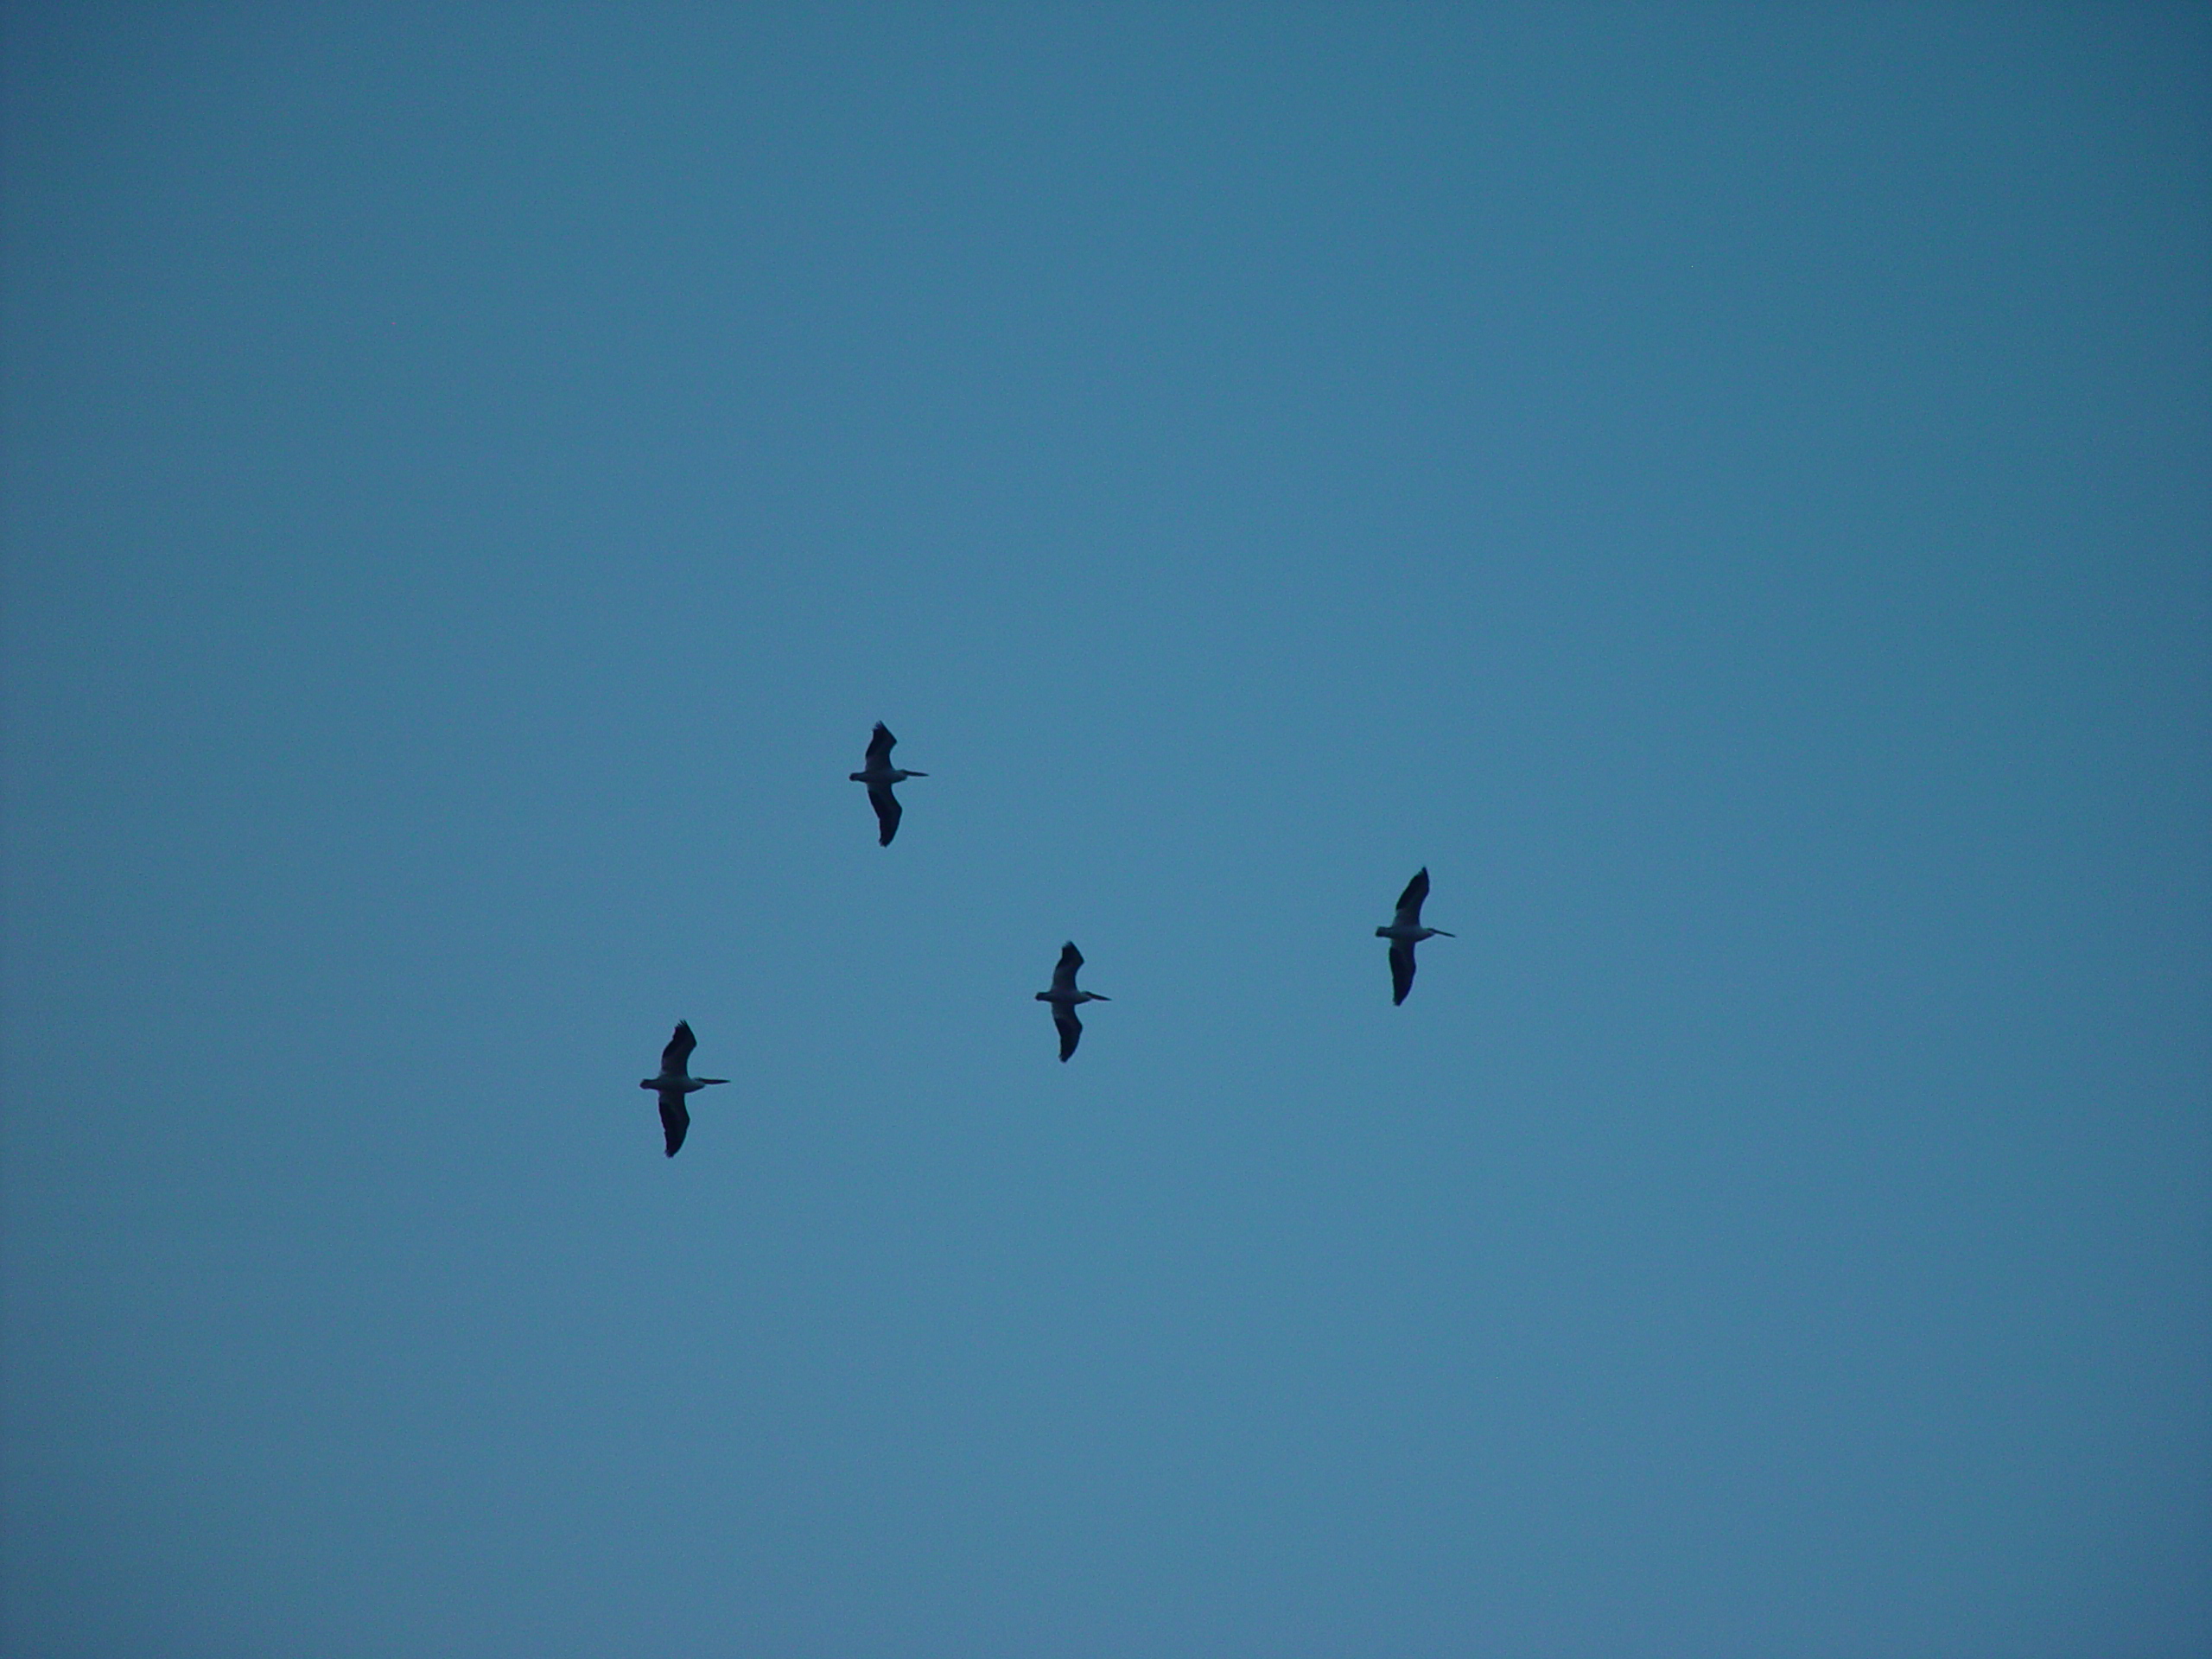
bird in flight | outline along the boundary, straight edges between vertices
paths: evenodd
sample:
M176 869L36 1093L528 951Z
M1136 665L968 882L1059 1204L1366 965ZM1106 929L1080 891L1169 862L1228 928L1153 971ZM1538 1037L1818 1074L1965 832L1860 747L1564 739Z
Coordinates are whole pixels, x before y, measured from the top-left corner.
M1414 948L1418 942L1435 936L1457 937L1446 931L1422 925L1420 913L1430 887L1429 874L1425 866L1412 878L1398 899L1393 923L1376 929L1376 935L1390 940L1389 957L1392 975L1394 1006L1402 1004L1411 988L1416 971Z
M898 741L882 722L877 721L866 752L864 770L849 774L850 780L864 784L880 825L879 845L887 847L897 832L903 810L893 792L893 785L912 778L926 777L927 773L893 767L889 757Z
M1052 1004L1052 1018L1059 1037L1059 1059L1065 1064L1075 1052L1084 1027L1075 1011L1077 1005L1089 1001L1112 1000L1098 994L1077 989L1075 978L1084 960L1072 941L1065 944L1053 974L1052 989L1035 994L1035 999Z
M728 1083L727 1079L690 1077L687 1062L697 1042L687 1021L679 1021L663 1052L660 1075L640 1080L640 1088L658 1091L660 1115L665 1139L665 1155L672 1158L683 1146L690 1122L684 1096L709 1085Z

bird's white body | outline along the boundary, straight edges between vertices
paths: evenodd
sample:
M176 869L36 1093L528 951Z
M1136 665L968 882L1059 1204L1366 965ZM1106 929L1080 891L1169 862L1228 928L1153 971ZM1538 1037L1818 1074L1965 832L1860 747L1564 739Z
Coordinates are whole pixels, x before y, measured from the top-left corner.
M1393 925L1375 929L1376 936L1408 943L1417 943L1433 937L1456 937L1442 930L1439 930L1425 926L1406 926Z
M657 1091L677 1090L685 1094L696 1091L710 1084L727 1083L727 1079L701 1078L683 1075L671 1076L664 1074L658 1077L641 1079L639 1087Z

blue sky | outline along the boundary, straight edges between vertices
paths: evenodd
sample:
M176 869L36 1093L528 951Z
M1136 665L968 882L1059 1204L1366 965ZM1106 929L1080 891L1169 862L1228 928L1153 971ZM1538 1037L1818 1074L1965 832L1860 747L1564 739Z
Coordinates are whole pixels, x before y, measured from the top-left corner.
M170 8L14 5L0 16L0 425L6 975L0 1020L0 1635L24 1654L2169 1656L2212 1639L2212 27L2187 8ZM637 1083L681 1016L715 1077L673 1162ZM878 718L923 771L887 852L849 773ZM1398 1009L1374 927L1424 863L1439 940ZM1064 1068L1037 991L1072 937L1105 1003Z

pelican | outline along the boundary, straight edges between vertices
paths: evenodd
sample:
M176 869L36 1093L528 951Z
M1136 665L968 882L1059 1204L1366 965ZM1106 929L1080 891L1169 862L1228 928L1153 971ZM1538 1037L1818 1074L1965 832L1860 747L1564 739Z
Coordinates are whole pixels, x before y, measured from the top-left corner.
M1077 989L1076 976L1084 960L1072 941L1065 944L1052 977L1052 989L1035 994L1035 999L1052 1004L1052 1018L1059 1036L1059 1059L1065 1064L1075 1052L1084 1028L1075 1011L1077 1005L1089 1001L1112 1000L1098 994Z
M925 777L927 773L893 767L889 754L898 741L882 722L877 721L866 753L864 769L848 775L851 780L864 784L880 824L879 845L887 847L897 832L903 810L893 793L892 785L909 779Z
M1421 920L1421 912L1430 888L1429 873L1424 867L1412 878L1398 899L1392 925L1375 929L1376 936L1390 939L1389 958L1392 974L1395 1006L1402 1004L1411 988L1416 969L1414 947L1419 942L1435 936L1457 937L1445 931L1424 926Z
M686 1064L697 1042L687 1021L679 1021L664 1051L660 1075L640 1080L639 1088L658 1091L660 1114L665 1138L665 1155L672 1158L683 1146L690 1124L690 1117L684 1096L709 1085L728 1083L727 1079L690 1077Z

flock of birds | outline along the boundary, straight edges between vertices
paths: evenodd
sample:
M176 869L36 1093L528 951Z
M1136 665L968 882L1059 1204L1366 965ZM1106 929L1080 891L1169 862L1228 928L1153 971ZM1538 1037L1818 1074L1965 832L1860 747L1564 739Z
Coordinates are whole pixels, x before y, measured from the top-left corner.
M679 1021L664 1050L659 1074L640 1080L639 1087L658 1093L667 1157L673 1157L683 1144L690 1123L687 1096L728 1079L691 1077L687 1067L697 1041L687 1021ZM1394 1006L1403 1003L1416 974L1415 945L1431 937L1457 937L1445 931L1422 925L1421 913L1431 884L1425 866L1410 880L1398 899L1391 924L1376 928L1376 936L1388 939ZM879 846L890 846L904 814L893 786L927 773L895 767L890 761L897 738L879 721L866 751L863 769L849 774L850 780L864 785L879 824ZM1064 944L1049 989L1035 993L1035 999L1050 1004L1058 1040L1058 1058L1064 1064L1074 1054L1084 1028L1075 1010L1083 1003L1111 1000L1103 995L1077 988L1076 980L1084 959L1072 941Z

